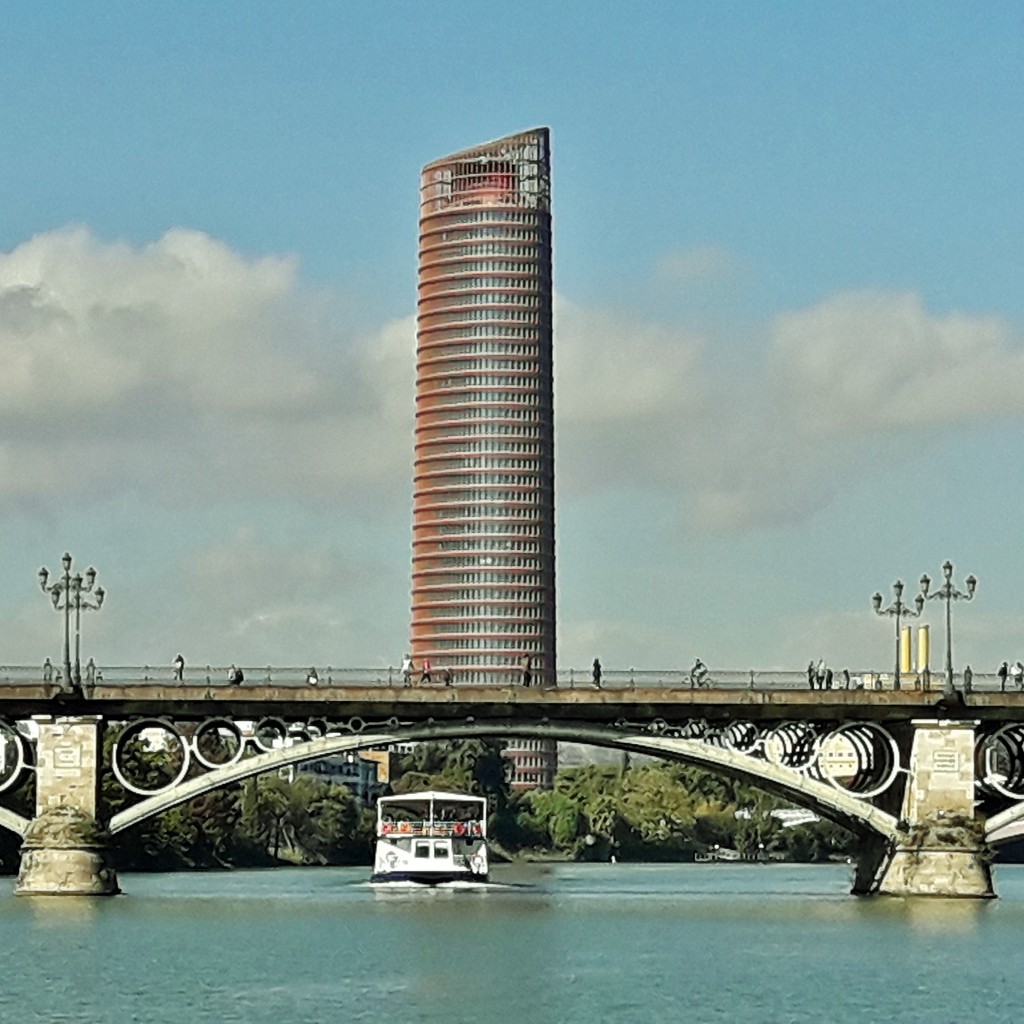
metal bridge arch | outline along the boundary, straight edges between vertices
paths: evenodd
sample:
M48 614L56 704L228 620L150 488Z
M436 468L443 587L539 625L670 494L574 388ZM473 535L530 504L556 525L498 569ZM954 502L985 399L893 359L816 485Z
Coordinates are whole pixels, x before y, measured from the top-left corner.
M453 739L500 737L525 737L579 742L636 753L648 754L712 769L750 783L795 802L860 834L875 834L891 841L897 836L896 818L862 799L795 770L697 740L663 736L617 728L576 725L568 723L456 722L448 724L413 725L318 738L250 757L192 778L165 792L148 797L111 817L110 832L118 833L204 793L279 768L329 755L406 742Z
M24 836L27 829L30 823L30 819L26 818L19 814L4 807L0 807L0 827L5 828L19 836Z
M1024 800L990 816L986 823L985 842L993 846L999 846L1021 838L1024 834Z

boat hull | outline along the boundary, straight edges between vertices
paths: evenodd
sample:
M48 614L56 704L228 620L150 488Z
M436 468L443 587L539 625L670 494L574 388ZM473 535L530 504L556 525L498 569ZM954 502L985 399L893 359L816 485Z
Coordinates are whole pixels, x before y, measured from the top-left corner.
M386 884L399 883L403 884L429 887L454 883L469 884L486 884L489 880L487 875L480 875L463 872L441 871L402 871L375 872L370 879L370 884Z

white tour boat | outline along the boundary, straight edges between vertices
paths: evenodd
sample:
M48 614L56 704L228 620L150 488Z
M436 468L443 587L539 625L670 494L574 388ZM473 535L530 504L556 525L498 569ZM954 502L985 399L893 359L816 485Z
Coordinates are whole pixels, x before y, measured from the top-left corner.
M430 886L463 883L483 883L488 881L489 864L486 837L487 802L483 797L435 791L381 797L378 801L376 845L372 883L398 883Z

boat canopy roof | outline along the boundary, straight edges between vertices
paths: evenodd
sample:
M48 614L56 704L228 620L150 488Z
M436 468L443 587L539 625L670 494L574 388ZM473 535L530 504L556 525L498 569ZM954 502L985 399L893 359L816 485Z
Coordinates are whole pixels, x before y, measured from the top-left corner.
M449 804L471 804L486 805L486 798L475 795L441 791L423 791L419 792L391 795L379 797L379 804L403 805L436 803Z

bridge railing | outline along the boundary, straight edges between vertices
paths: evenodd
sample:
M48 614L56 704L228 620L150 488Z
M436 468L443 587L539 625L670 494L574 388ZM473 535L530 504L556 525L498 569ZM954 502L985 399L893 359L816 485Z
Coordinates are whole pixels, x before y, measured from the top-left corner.
M174 684L178 682L172 666L101 666L82 668L83 683L96 683L119 686L137 684ZM399 668L339 668L316 666L317 684L335 686L402 685L402 675ZM305 686L310 684L310 666L257 666L239 665L246 685ZM26 685L60 681L61 666L0 666L0 684L19 684ZM229 674L233 666L186 665L181 681L182 685L230 685Z
M710 668L706 685L713 689L808 689L807 671L763 670L723 670ZM611 690L661 688L692 688L689 668L656 669L603 669L600 688ZM174 685L176 681L172 666L89 666L82 669L83 682L113 685L160 684ZM402 686L401 668L395 666L368 668L342 668L316 666L318 685L339 687ZM242 666L244 684L283 687L309 685L310 666ZM0 685L31 685L60 681L60 668L56 666L0 666ZM183 674L182 685L229 685L229 666L187 665ZM889 690L893 689L893 674L870 671L850 671L852 689ZM559 668L556 686L567 689L594 689L591 668ZM978 691L999 691L1000 681L996 673L974 673L971 687ZM932 671L925 688L941 692L944 679L943 673ZM913 674L904 674L902 684L904 689L922 688L923 682ZM833 689L845 689L845 678L838 672L833 679ZM958 673L954 680L958 687L963 687L963 677ZM440 686L440 677L436 673L432 686ZM1016 690L1011 678L1006 685L1007 690ZM515 677L511 676L503 685L513 684ZM453 681L456 686L461 682L456 674Z
M809 689L806 669L801 671L748 669L744 670L710 669L703 682L691 680L689 668L656 670L622 669L603 670L600 684L602 689L686 688L739 689ZM893 674L870 671L850 671L849 689L881 690L893 688ZM566 669L558 671L558 686L562 688L583 689L594 688L591 669ZM922 684L913 674L902 679L903 688L912 689ZM839 673L835 673L832 684L833 689L846 689L845 678ZM941 689L943 679L932 672L928 685L932 689ZM976 688L980 677L976 675L973 682ZM963 681L958 677L958 685Z

